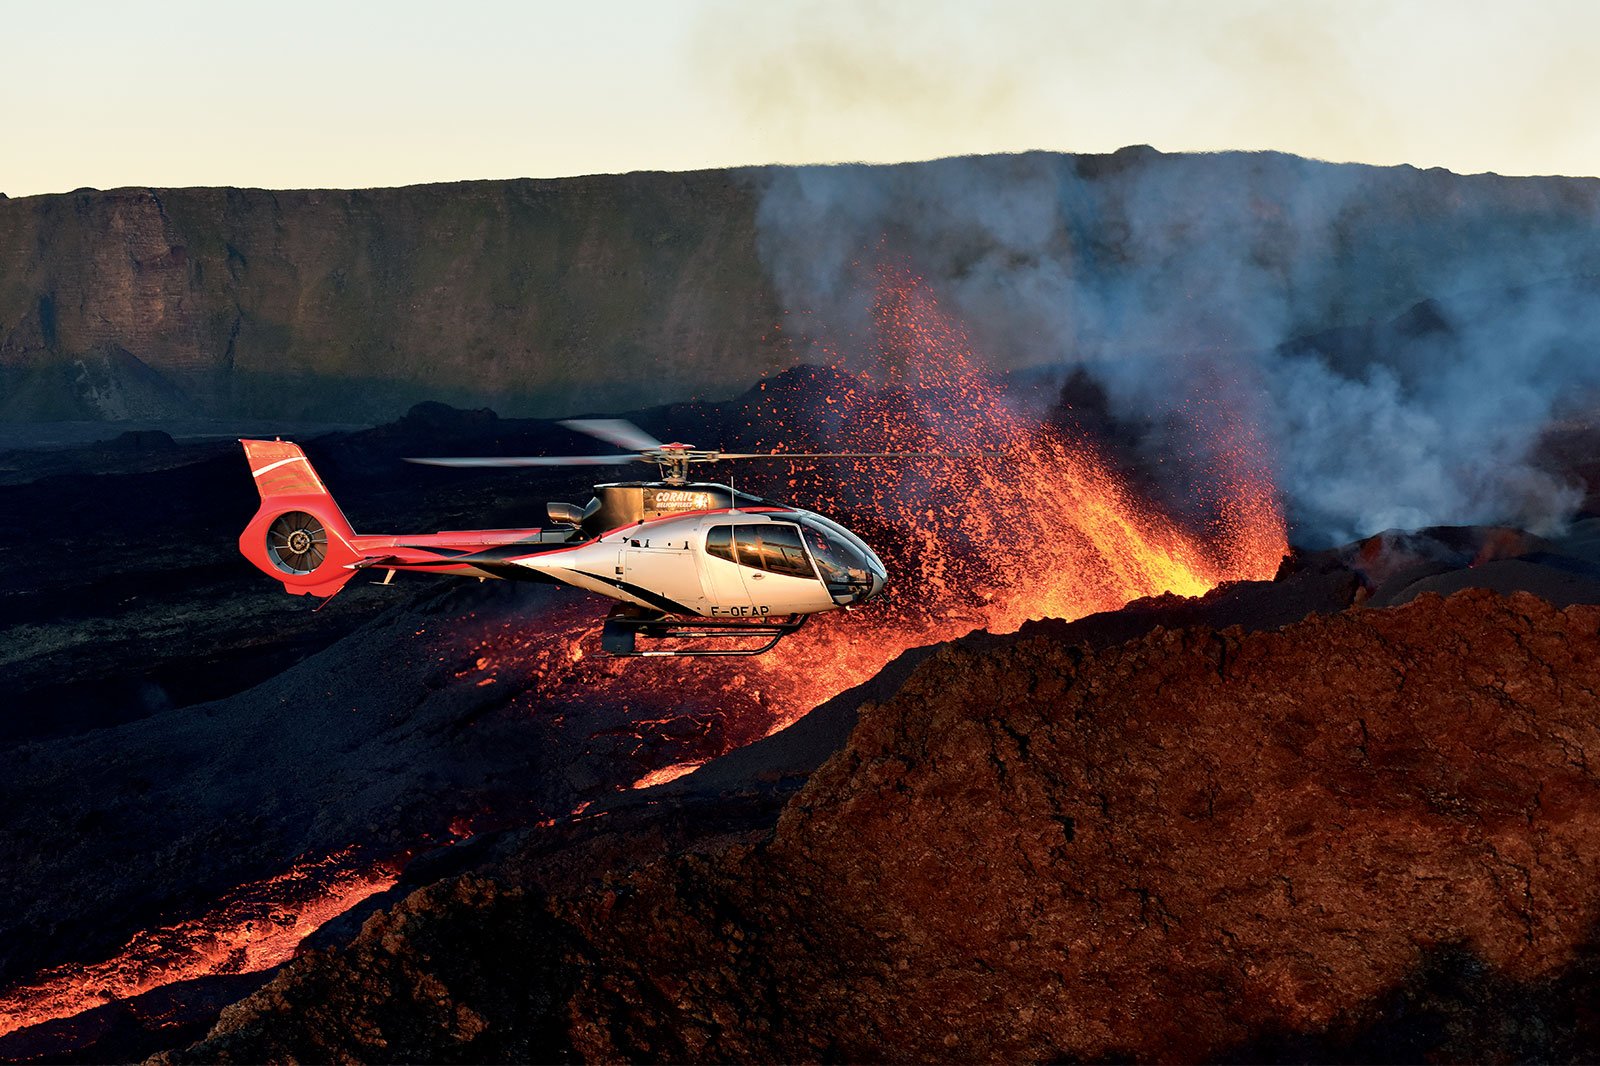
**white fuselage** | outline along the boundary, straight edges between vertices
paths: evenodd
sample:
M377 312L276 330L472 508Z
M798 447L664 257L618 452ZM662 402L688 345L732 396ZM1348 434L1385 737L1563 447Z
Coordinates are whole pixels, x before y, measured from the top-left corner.
M865 601L880 591L887 576L882 563L857 537L821 516L795 508L699 512L653 519L608 532L584 543L515 559L515 563L565 583L652 611L730 619L818 613Z

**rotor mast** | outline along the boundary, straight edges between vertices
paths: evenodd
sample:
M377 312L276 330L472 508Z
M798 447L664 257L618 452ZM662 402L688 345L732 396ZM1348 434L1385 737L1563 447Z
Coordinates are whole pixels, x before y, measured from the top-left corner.
M699 462L716 462L720 457L720 453L712 450L697 449L683 443L670 443L645 451L644 456L657 464L663 483L682 486L688 483L690 465Z

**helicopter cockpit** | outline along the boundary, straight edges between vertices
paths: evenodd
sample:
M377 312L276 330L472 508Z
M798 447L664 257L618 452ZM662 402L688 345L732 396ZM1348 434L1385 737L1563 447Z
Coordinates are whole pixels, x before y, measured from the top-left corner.
M865 543L840 525L812 512L795 512L796 523L773 515L773 521L759 524L719 525L707 531L706 554L754 569L787 576L822 580L835 604L846 606L867 600L883 588L887 575L885 566Z
M834 601L843 606L868 599L881 590L887 578L886 567L872 550L858 537L842 526L820 515L807 513L802 518L804 540Z

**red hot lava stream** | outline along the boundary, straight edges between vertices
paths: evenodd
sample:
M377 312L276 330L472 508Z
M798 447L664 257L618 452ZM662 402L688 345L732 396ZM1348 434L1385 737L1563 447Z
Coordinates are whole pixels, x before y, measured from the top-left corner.
M397 875L386 867L352 868L353 849L347 849L317 861L298 864L283 874L238 888L205 915L135 935L116 957L98 964L53 966L0 995L0 1036L41 1023L73 1016L115 1000L126 1000L165 985L211 975L256 973L290 960L301 942L321 925L395 883Z

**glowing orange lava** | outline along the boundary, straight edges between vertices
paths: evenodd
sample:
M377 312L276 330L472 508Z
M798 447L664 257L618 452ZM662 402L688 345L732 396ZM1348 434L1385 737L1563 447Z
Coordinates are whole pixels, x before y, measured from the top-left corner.
M597 647L600 618L590 605L553 610L531 628L510 621L484 641L492 653L482 672L517 662L543 703L594 702L618 705L641 724L667 714L716 716L724 728L721 750L686 750L635 787L677 776L691 754L703 760L783 728L825 700L868 679L909 648L953 639L975 630L1014 631L1030 618L1072 619L1161 593L1197 596L1228 580L1272 578L1287 547L1285 523L1263 452L1244 419L1224 406L1225 388L1194 402L1193 424L1212 427L1194 497L1208 504L1211 516L1199 526L1177 522L1141 496L1093 444L1016 412L1001 387L980 372L968 338L920 279L894 267L883 272L876 304L875 371L839 376L837 389L822 398L766 395L750 424L772 450L998 452L1000 458L952 461L818 461L793 466L786 501L831 515L874 543L891 571L886 594L862 609L819 616L768 654L748 659L616 659L576 652Z
M952 639L978 628L1007 633L1036 618L1074 619L1164 592L1196 597L1227 580L1271 578L1287 547L1285 523L1260 447L1239 418L1210 418L1225 425L1229 439L1215 443L1207 490L1218 503L1219 517L1202 536L1187 530L1135 493L1094 445L1024 417L1008 404L1001 388L981 374L964 331L940 309L928 285L900 268L883 270L875 312L880 331L872 396L828 397L851 412L841 423L846 446L864 450L1001 453L1001 458L940 462L860 461L833 478L838 490L824 493L818 510L848 513L852 523L902 531L908 541L889 562L892 585L884 604L802 632L745 669L785 696L771 729L784 727L821 701L874 675L886 662L911 647Z
M675 780L692 772L700 767L707 760L692 760L685 762L669 765L650 772L637 780L629 788L634 789L643 789Z
M305 938L328 921L394 884L398 876L385 868L351 868L352 848L317 861L299 864L283 874L236 889L208 914L134 936L113 959L90 965L64 965L45 970L0 996L0 1035L56 1019L70 1017L115 1000L128 999L166 985L203 976L259 972L288 961Z

